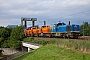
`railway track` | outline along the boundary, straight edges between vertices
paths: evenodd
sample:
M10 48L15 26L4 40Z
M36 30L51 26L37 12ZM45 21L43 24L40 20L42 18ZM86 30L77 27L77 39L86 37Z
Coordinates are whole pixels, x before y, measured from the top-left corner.
M54 37L52 38L46 37L35 37L35 39L39 39L48 40L69 40L67 39L72 40L90 40L90 36L84 36L83 38L83 36L77 39L72 39L66 38L62 38L56 37L58 38Z
M84 40L90 40L90 36L82 36L81 39Z

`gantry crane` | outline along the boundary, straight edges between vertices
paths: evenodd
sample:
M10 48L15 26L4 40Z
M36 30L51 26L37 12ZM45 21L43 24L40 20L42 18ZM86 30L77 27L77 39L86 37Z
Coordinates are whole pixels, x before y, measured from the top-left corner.
M35 21L37 21L37 18L21 18L21 24L24 28L25 30L27 27L27 21L32 21L32 27L36 26L35 25ZM23 24L24 21L24 26Z

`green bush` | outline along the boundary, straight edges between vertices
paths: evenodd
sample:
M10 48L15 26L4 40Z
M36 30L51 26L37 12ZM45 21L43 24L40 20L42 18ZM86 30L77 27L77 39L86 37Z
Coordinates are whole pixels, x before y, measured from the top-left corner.
M24 42L28 42L33 43L44 45L49 43L51 41L46 40L34 39L34 37L29 37L31 38L26 38L25 37Z
M19 40L9 40L9 43L8 44L10 48L15 49L21 48L21 41Z
M4 40L4 38L3 37L0 37L0 48L2 44Z
M0 37L4 37L2 38L6 39L11 36L10 35L12 29L7 28L3 27L4 28L0 28Z
M9 48L9 47L8 43L9 45L9 40L3 40L5 41L1 43L1 47L4 48Z
M17 40L22 40L24 37L24 30L22 26L18 26L14 28L13 28L10 36L10 40L14 40L12 39Z

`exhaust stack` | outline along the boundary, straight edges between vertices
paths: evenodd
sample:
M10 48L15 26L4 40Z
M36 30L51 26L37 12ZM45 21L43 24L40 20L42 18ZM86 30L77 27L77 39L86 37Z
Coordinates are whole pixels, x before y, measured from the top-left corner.
M46 21L44 21L44 27L46 25Z
M69 20L69 24L70 26L70 22Z

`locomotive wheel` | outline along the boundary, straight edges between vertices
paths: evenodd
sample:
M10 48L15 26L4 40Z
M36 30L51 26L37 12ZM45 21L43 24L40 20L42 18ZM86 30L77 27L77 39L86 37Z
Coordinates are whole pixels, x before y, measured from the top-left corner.
M70 38L70 35L67 34L66 37L69 38Z
M31 34L31 37L34 37L34 34Z
M51 37L51 34L48 34L49 38Z
M75 36L76 39L78 39L78 36Z
M37 34L37 37L39 37L39 34Z
M63 35L63 38L66 38L66 35Z
M53 37L51 33L50 36L51 39Z

